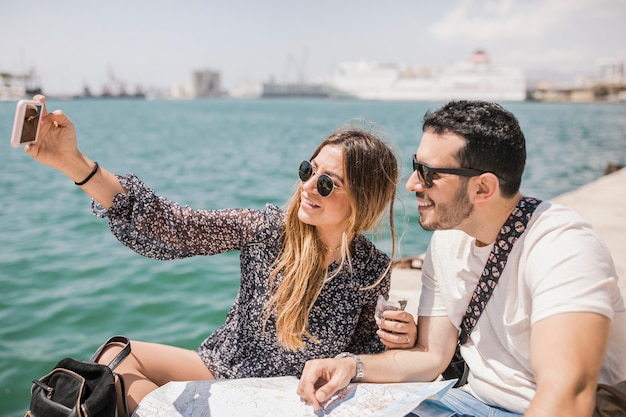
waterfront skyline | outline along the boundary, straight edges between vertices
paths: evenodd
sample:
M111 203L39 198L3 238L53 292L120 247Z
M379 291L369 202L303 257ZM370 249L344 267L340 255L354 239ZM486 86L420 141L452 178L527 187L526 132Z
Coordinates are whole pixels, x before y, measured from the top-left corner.
M113 82L123 84L130 93L138 86L145 90L169 90L173 85L186 83L192 71L208 69L221 73L223 89L233 89L245 82L314 80L331 74L342 61L365 59L383 62L403 62L412 65L430 67L449 64L467 58L474 50L483 49L495 63L519 66L531 77L535 74L567 80L594 73L597 60L607 58L624 60L626 56L626 26L626 0L533 0L522 2L507 0L445 0L434 3L405 0L386 2L348 0L341 2L323 0L308 4L278 0L260 2L237 0L226 2L191 0L173 3L159 0L130 2L116 0L87 6L74 0L53 3L40 0L23 3L3 0L0 24L0 72L22 73L33 69L46 94L79 94L86 85L95 93Z

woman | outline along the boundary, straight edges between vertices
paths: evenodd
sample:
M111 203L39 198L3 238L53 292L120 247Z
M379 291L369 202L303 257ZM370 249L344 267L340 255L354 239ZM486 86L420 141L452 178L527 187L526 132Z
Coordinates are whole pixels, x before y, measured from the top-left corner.
M309 160L301 161L299 169L300 184L285 212L269 203L263 211L249 209L195 210L157 196L134 175L117 176L101 168L78 150L74 125L60 110L48 114L45 108L39 141L25 149L33 158L64 173L103 207L95 212L109 219L111 230L121 242L140 254L162 260L214 254L234 250L241 250L241 282L238 294L224 325L207 338L196 351L137 341L132 341L132 354L117 369L126 382L129 406L133 410L147 393L172 380L200 380L288 375L300 375L306 360L337 355L342 352L373 353L389 348L411 348L415 342L416 330L411 314L404 312L387 312L385 321L380 323L381 328L395 333L379 331L373 317L378 294L387 295L390 283L390 259L361 234L376 225L387 209L393 238L393 204L398 176L397 160L388 147L371 133L356 129L338 130L321 143ZM108 363L119 349L114 346L99 361ZM35 96L36 101L46 102L44 96Z

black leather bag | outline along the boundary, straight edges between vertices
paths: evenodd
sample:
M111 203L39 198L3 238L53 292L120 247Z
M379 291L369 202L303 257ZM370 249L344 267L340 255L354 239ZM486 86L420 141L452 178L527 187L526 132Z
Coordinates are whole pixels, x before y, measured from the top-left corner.
M454 386L455 388L462 386L466 384L469 371L469 368L460 353L460 346L461 345L457 344L456 350L452 359L446 370L442 374L444 380L458 379Z
M130 342L125 336L113 336L99 348L89 361L83 361L70 358L66 358L57 363L52 371L34 382L31 391L31 400L29 410L25 413L25 417L116 417L117 395L114 370L130 353ZM106 346L114 342L124 343L124 349L107 365L95 363ZM126 416L129 416L123 379L118 375L124 396L123 402L126 409Z

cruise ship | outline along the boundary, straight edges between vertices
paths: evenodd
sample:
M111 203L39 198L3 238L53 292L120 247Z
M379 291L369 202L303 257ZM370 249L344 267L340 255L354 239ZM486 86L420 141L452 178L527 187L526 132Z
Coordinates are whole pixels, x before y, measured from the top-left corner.
M435 69L415 69L405 64L385 64L369 61L343 62L328 82L329 94L333 97L388 101L445 101L455 99L478 99L492 101L523 101L527 97L525 75L518 67L493 65L484 51L478 50L465 60L451 65Z

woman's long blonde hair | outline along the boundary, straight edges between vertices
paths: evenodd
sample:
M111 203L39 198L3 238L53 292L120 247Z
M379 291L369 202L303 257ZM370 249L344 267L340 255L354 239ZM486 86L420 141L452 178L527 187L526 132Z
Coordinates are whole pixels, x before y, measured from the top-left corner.
M324 263L329 249L320 242L315 227L304 223L298 219L301 196L301 184L291 199L287 210L284 237L284 248L270 275L270 287L274 290L265 307L265 323L274 312L279 343L287 349L294 351L305 348L304 337L319 342L308 330L308 320L309 314L326 281L334 276L344 267L351 268L350 247L354 237L374 227L388 207L392 246L392 258L395 251L395 232L393 216L393 209L398 179L398 167L396 157L388 146L371 132L355 127L346 127L336 131L323 141L310 157L312 161L325 146L342 146L344 159L344 187L350 203L351 211L347 227L342 236L340 266L332 276L328 276L328 266ZM278 273L282 273L283 278L276 288ZM386 271L372 287L378 284L389 270L390 264Z

